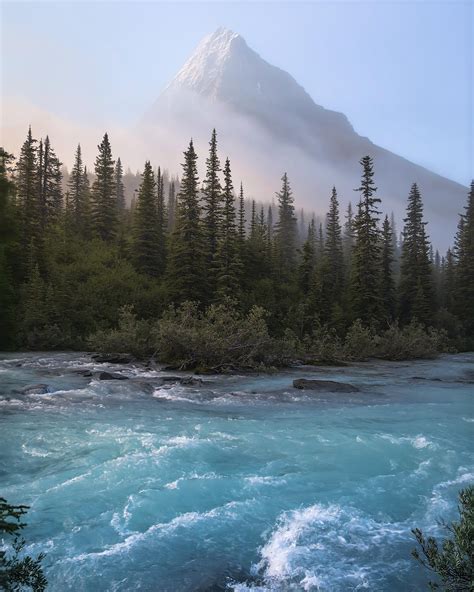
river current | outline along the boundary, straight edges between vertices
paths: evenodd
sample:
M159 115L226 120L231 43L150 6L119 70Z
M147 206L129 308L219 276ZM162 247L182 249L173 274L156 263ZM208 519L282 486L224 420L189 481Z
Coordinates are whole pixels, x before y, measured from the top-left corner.
M28 553L46 552L44 563L51 592L151 591L182 592L232 590L236 592L297 591L345 592L355 590L405 592L426 590L427 576L409 555L415 543L410 531L415 525L439 536L438 518L454 519L458 490L474 481L474 354L447 355L433 361L393 363L365 363L343 368L299 368L268 375L204 377L202 385L161 384L160 378L172 373L130 365L97 364L89 356L76 353L15 354L0 354L0 494L10 502L30 504L25 532ZM347 382L361 389L354 393L316 393L292 388L294 378L314 378ZM129 380L97 380L97 370L122 373ZM26 386L39 383L47 393L23 391Z

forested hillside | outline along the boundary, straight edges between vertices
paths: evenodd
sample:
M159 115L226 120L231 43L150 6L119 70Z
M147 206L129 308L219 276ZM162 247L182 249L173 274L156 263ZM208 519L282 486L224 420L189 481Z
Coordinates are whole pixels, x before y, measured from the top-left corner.
M421 189L407 180L407 208L398 239L394 219L383 212L383 204L377 193L375 164L370 156L361 157L361 178L352 204L341 214L336 186L328 190L328 209L324 224L309 219L303 242L295 213L295 201L287 175L283 173L275 211L253 205L250 216L246 214L244 186L232 178L231 162L219 156L215 130L212 134L204 179L198 179L197 156L191 140L184 154L180 181L164 181L164 175L148 161L144 165L140 186L129 208L125 201L122 163L113 153L107 133L100 143L92 176L85 168L78 145L75 162L64 191L60 161L48 138L37 141L30 130L17 159L1 149L0 251L0 347L5 348L51 349L88 347L88 338L115 328L125 305L134 319L155 321L165 315L169 323L170 306L178 307L187 301L195 302L194 314L200 316L209 306L229 312L229 307L243 320L257 310L272 337L312 342L323 334L343 341L354 328L380 334L397 325L440 329L459 347L471 347L474 331L474 183L468 196L465 211L461 213L453 247L444 256L433 250L424 216Z

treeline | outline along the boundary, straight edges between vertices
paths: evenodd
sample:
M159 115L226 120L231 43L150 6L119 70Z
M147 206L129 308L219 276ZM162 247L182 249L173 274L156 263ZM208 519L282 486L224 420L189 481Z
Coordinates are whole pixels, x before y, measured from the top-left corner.
M184 153L180 183L168 182L165 196L164 175L146 161L139 188L130 208L126 206L121 159L114 160L107 133L98 147L92 182L78 147L65 192L60 163L48 139L36 141L30 129L17 160L1 149L0 197L0 348L85 348L91 335L116 327L123 306L132 307L136 319L158 319L185 302L198 303L194 314L201 315L209 306L232 305L244 319L255 306L265 308L265 322L271 337L287 339L289 335L303 343L326 331L342 342L353 326L381 333L398 323L401 330L415 321L422 327L442 330L460 346L471 347L474 334L474 183L461 216L453 247L442 257L431 248L423 214L422 196L416 183L410 189L401 240L397 240L394 220L381 215L381 201L377 196L372 158L361 158L361 178L355 212L350 204L342 220L336 187L330 193L325 224L310 220L303 245L299 235L293 196L288 177L284 173L275 211L252 204L250 217L246 212L243 184L234 185L229 158L220 162L215 130L211 138L203 182L198 178L197 157L192 141Z

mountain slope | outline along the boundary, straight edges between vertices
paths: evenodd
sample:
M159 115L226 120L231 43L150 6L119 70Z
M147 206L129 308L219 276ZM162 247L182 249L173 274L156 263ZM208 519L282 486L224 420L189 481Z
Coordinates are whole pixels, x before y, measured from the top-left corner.
M191 57L161 94L142 122L143 129L160 128L159 136L181 142L181 151L191 135L196 140L200 155L204 158L211 129L217 127L222 155L229 155L238 178L242 177L251 193L259 199L270 199L279 186L279 177L286 170L293 182L297 203L320 213L325 211L331 187L335 184L344 202L358 199L352 189L358 186L360 158L367 153L375 158L376 180L385 210L402 216L411 183L418 182L424 197L429 229L437 245L444 248L450 243L456 227L457 215L465 201L467 189L382 148L356 133L345 115L317 105L305 90L286 72L268 63L249 47L241 36L226 29L219 29L201 42Z

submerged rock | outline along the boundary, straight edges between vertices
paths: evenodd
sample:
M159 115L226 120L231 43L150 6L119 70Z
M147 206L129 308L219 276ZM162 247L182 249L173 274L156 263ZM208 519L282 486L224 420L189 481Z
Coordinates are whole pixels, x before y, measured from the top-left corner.
M298 389L307 390L312 390L336 392L359 392L359 389L351 384L328 380L305 379L295 379L293 382L293 387Z
M45 384L40 383L38 384L28 385L19 391L17 391L24 395L41 394L47 394L49 391L49 387Z
M99 363L122 364L128 364L133 362L135 360L131 354L123 354L125 353L120 354L116 353L117 354L94 354L91 356L94 361Z
M117 373L111 373L106 371L102 371L95 374L95 377L99 380L128 380L128 377Z
M91 371L92 370L84 369L76 369L72 371L76 374L78 374L84 377L92 377L93 375Z

